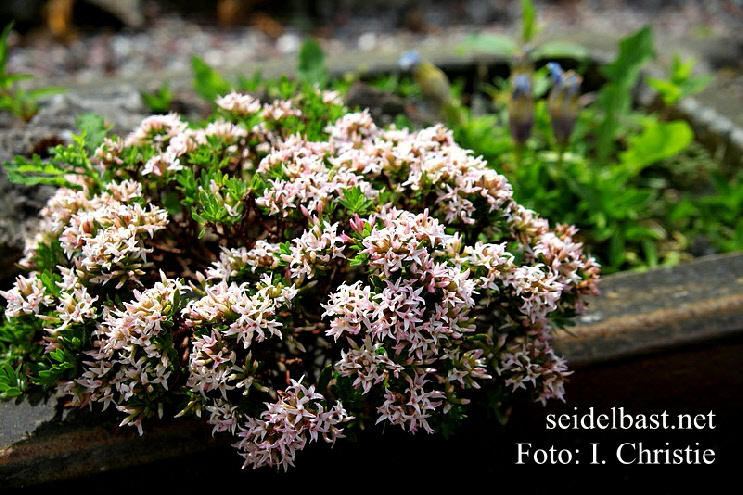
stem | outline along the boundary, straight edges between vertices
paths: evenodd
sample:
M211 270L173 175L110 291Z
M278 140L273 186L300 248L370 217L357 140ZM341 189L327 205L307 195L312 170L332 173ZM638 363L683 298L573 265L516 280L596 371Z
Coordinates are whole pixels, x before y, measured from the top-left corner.
M525 147L523 143L516 143L513 154L514 154L514 158L515 166L520 169L522 167L523 163L524 151Z
M564 156L566 145L566 143L558 143L557 147L558 149L558 157L557 166L558 170L562 170L563 168L564 160Z

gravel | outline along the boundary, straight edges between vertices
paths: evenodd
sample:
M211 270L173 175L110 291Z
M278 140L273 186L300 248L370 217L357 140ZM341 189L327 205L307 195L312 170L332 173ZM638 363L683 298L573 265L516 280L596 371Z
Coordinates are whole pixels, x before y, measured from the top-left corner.
M325 50L332 56L341 52L354 51L368 52L402 50L422 46L431 49L451 45L465 35L477 32L493 32L518 35L519 3L502 0L481 0L398 2L371 0L381 7L375 14L362 6L370 3L356 0L334 1L318 1L316 18L305 17L305 30L289 25L282 26L280 36L272 29L250 26L227 28L200 23L192 17L163 12L150 18L143 28L114 30L104 28L83 32L75 39L65 44L37 32L22 37L16 34L11 41L12 47L8 67L11 73L25 73L36 77L38 83L62 80L84 83L107 77L128 78L143 72L183 73L189 71L191 55L198 55L211 65L249 68L257 62L293 54L298 51L304 36L313 35L322 37ZM544 35L557 32L596 33L611 37L627 34L648 23L666 37L685 39L723 38L734 35L743 24L743 2L734 0L685 1L681 0L646 0L641 7L629 0L536 1L539 23L544 26ZM426 6L415 16L415 5ZM402 5L406 8L392 8L386 4Z

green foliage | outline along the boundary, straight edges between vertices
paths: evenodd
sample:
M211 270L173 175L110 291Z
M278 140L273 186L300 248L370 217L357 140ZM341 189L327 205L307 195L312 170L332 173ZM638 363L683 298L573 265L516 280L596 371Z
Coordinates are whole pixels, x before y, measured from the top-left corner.
M325 87L329 79L329 74L325 64L325 56L317 40L309 38L302 44L298 57L297 76L300 81L310 84L316 84L320 87Z
M514 54L519 49L519 43L511 37L492 33L482 34L476 33L465 36L457 47L457 51L461 53L466 52L484 53L510 55Z
M194 219L202 224L215 226L220 225L228 226L240 221L244 206L241 202L249 188L244 181L219 172L217 167L212 166L203 171L198 183L197 195L192 196L195 204L192 208L192 215Z
M34 154L30 159L19 155L15 156L13 161L3 163L9 179L13 182L29 186L41 184L74 188L80 188L80 186L69 182L64 175L75 173L86 176L97 182L101 180L100 176L91 163L90 158L91 153L100 145L108 130L102 117L90 114L79 116L77 123L79 130L78 134L73 135L73 143L66 145L58 145L51 150L51 159L43 162L39 155Z
M421 89L409 75L405 74L403 75L395 73L394 74L384 75L376 78L370 81L370 85L375 88L388 93L394 93L404 98L415 97L419 97L421 94Z
M584 46L574 42L566 40L555 40L542 43L535 48L532 56L537 59L572 59L581 62L587 60L589 57L588 49Z
M265 83L265 79L260 71L255 71L250 77L240 74L237 78L237 88L244 91L249 92L255 92L262 87Z
M9 52L8 45L8 38L13 27L13 22L5 27L0 35L0 111L7 111L25 122L29 121L38 111L38 100L43 97L62 92L62 88L42 88L28 89L16 87L17 82L33 78L25 74L8 74L7 65Z
M654 56L652 30L646 26L619 42L616 59L600 69L606 80L592 105L580 110L572 140L564 147L557 147L551 140L551 121L546 102L539 100L549 90L550 82L544 67L532 74L532 92L536 101L533 134L522 149L515 147L504 123L510 86L506 81L497 82L488 89L496 105L493 113L467 116L461 123L450 121L458 142L482 155L513 184L516 199L555 222L571 223L579 228L583 241L602 264L606 273L627 269L677 263L693 238L704 235L718 250L727 251L736 247L738 220L713 213L711 205L730 204L733 208L737 202L736 189L723 187L724 181L717 180L714 195L699 196L700 192L689 193L676 207L678 192L670 194L665 191L685 180L681 175L693 173L684 154L693 141L693 132L687 123L644 114L632 108L633 95L642 67ZM674 87L673 93L685 95L698 90L708 78L692 78L690 62L682 63L677 57L667 87ZM487 40L473 36L468 40L469 48L487 49ZM535 49L532 54L542 56L559 46ZM515 45L492 43L494 47L510 52ZM698 186L708 179L696 173L694 181ZM684 222L682 211L696 220Z
M160 114L167 113L169 110L174 96L172 91L166 83L151 92L140 92L144 103L151 113Z
M721 252L730 252L743 250L743 218L740 214L743 209L743 172L738 171L731 179L718 172L712 173L712 182L715 193L699 195L687 192L683 194L681 198L673 202L673 206L668 214L669 222L681 231L686 232L686 236L691 240L698 239L704 240Z
M667 158L673 157L687 147L693 141L693 131L685 121L660 122L654 117L649 116L644 119L642 132L632 135L627 139L627 150L619 154L620 168L626 168L629 174L634 176L647 166Z
M43 349L36 342L41 328L40 320L33 318L17 318L7 319L4 315L4 308L0 307L0 400L14 398L25 392L27 380L27 361L39 359Z
M694 64L694 59L692 58L682 61L677 53L673 58L670 70L670 79L653 78L653 77L648 78L648 84L658 91L665 104L672 105L684 98L701 91L712 81L712 76L708 75L693 75L692 71Z
M605 166L616 150L616 140L617 134L623 124L622 120L629 111L632 98L632 90L637 82L641 67L652 58L654 53L651 27L644 27L632 35L620 41L618 49L618 55L614 62L601 68L601 72L608 80L602 88L596 101L596 105L603 115L597 133L596 156L597 166Z
M191 59L191 63L193 75L193 87L197 94L205 100L209 102L214 103L217 97L228 93L235 86L226 79L202 59L194 55Z
M360 216L368 214L373 202L366 197L358 186L349 189L343 190L343 198L339 199L340 204L345 207L349 214L350 215L360 215Z
M532 58L537 59L544 59L571 58L578 61L583 61L587 59L589 54L587 49L583 46L570 40L555 40L534 44L534 40L539 31L536 10L531 0L522 0L522 24L521 41L506 35L491 33L476 33L465 36L456 48L456 52L461 54L469 52L491 54L497 54L510 57L519 52L523 47L528 46L532 49Z
M15 369L8 364L0 364L0 400L10 399L22 395L25 391L25 373L22 369L24 366L20 365Z
M43 184L55 186L75 187L63 177L68 171L50 162L43 162L38 154L34 154L30 160L20 155L15 156L13 162L7 162L3 164L7 172L9 180L16 183L28 186Z
M60 347L45 355L40 362L29 365L32 375L32 381L43 388L48 389L52 388L58 381L74 379L79 375L78 370L78 360L81 356L82 346L79 338L75 338L71 343L71 346Z
M522 43L525 45L532 42L538 31L538 28L536 18L537 17L536 10L531 0L521 0L522 12Z
M74 136L73 141L80 143L80 150L83 150L90 155L100 146L112 127L106 123L103 117L95 114L82 114L76 118L76 125L79 131L76 138Z

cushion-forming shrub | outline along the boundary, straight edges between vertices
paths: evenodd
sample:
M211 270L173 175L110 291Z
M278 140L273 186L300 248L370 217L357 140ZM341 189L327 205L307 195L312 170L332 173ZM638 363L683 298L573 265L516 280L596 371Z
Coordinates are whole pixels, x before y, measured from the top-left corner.
M451 132L441 125L417 130L377 127L367 112L348 113L335 94L306 88L292 100L263 103L246 94L232 93L218 99L219 117L203 127L192 127L175 114L149 116L125 139L106 138L89 158L83 151L68 172L69 187L59 188L41 213L43 227L29 244L22 265L30 270L6 293L8 322L30 328L30 341L44 348L26 362L30 383L62 389L72 405L112 406L123 413L122 424L139 428L151 417L194 415L205 419L218 432L233 434L246 466L293 466L296 452L321 437L331 443L349 428L385 422L410 431L433 432L447 422L460 420L468 403L494 393L501 405L518 393L540 402L563 398L567 366L550 344L553 325L583 310L585 296L596 292L600 268L575 239L576 229L565 225L554 226L513 200L510 183L486 163L455 144Z

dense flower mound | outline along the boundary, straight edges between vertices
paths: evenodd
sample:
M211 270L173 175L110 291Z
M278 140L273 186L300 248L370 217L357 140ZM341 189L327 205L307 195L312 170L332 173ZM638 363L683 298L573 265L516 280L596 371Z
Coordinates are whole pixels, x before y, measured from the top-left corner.
M512 199L511 185L485 162L457 145L448 129L440 125L419 130L376 127L368 112L349 113L332 93L306 89L293 99L262 102L247 94L233 93L218 99L219 117L202 128L194 128L174 114L150 116L125 139L106 138L74 171L69 187L59 189L42 213L42 229L29 245L23 263L29 270L5 295L7 319L35 326L33 340L45 349L29 367L31 382L61 388L75 405L111 405L124 414L123 423L142 429L150 417L195 415L204 418L215 431L233 435L246 466L290 466L307 443L340 439L345 429L385 422L411 432L436 430L445 422L459 420L469 403L493 393L503 405L511 395L524 394L539 402L563 398L567 366L550 345L553 323L581 312L585 295L596 293L600 267L583 252L573 227L550 224Z

